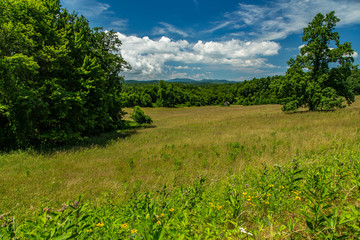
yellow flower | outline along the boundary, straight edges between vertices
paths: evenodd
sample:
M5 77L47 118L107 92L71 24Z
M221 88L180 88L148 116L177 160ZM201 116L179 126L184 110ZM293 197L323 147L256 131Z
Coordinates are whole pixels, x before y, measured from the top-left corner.
M92 230L93 229L89 229L88 231L87 229L87 232L91 232Z
M295 200L301 200L301 197L297 196L296 195Z
M174 210L174 208L172 208L168 211L173 212Z
M165 215L162 213L161 212L160 217L163 217Z
M269 205L269 202L265 202L265 204Z
M251 198L248 198L247 201L251 201Z
M272 184L269 185L270 188L275 186Z
M266 195L269 197L272 195L269 193Z
M224 206L219 206L218 205L217 210L221 210L223 207Z
M161 222L159 221L157 221L157 225L161 225Z
M259 184L262 184L262 182L259 182Z
M126 229L128 227L128 223L125 223L121 225L121 228Z
M105 224L101 222L101 223L96 224L97 227L103 227L104 225Z
M241 193L245 196L246 194L247 196L247 192L246 192Z
M284 186L280 186L281 190L282 189L286 188Z
M136 229L132 229L131 232L131 234L136 233L139 231Z

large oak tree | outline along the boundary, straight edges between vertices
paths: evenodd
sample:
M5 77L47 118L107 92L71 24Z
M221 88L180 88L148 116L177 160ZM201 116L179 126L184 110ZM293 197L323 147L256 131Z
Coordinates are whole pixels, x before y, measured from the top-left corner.
M355 101L354 84L348 78L351 74L351 70L357 68L353 64L354 60L352 56L354 52L352 48L351 43L347 42L340 44L340 37L338 32L334 31L336 25L340 20L335 15L334 11L324 15L319 12L304 30L302 39L305 44L300 48L300 53L295 59L291 58L288 62L289 68L284 79L278 86L279 95L284 101L283 111L295 111L300 107L307 107L310 111L319 110L329 110L343 107L344 98L349 105Z

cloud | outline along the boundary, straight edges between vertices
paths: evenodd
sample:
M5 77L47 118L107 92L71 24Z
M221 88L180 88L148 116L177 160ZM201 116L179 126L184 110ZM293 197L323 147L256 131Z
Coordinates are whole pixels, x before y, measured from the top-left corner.
M107 29L114 29L117 31L123 31L127 29L128 25L128 20L119 18L115 16L115 13L111 9L111 5L95 0L62 0L62 6L68 9L73 10L83 15L90 20L90 24L94 22L100 26L104 26L106 30Z
M265 5L256 5L240 3L236 11L226 13L223 20L215 24L209 31L216 30L225 27L229 30L232 30L234 35L239 30L243 31L244 30L251 31L249 35L259 39L270 40L283 39L292 34L297 33L301 33L302 29L307 26L316 14L320 12L324 14L334 10L336 11L335 15L341 19L337 26L352 24L358 24L360 21L360 2L358 1L344 0L342 1L334 0L275 0Z
M126 74L132 77L137 77L145 79L150 79L171 74L171 69L180 70L190 69L190 67L182 66L172 67L170 63L175 63L195 65L192 70L196 70L202 66L209 68L226 69L239 69L251 71L262 68L271 68L276 67L266 62L265 56L272 56L278 54L280 47L278 43L267 41L253 41L243 42L235 39L228 41L215 42L211 41L207 42L199 41L195 43L190 43L185 40L174 41L164 36L157 40L153 40L148 37L144 37L128 36L118 32L118 37L122 42L121 53L124 59L132 66L132 70Z
M181 70L179 69L188 70L201 70L201 68L200 67L196 67L182 66L175 66L174 69Z
M89 18L97 17L101 15L105 14L109 12L108 10L111 6L109 4L100 2L95 0L63 0L63 5L68 8L75 9L86 17Z
M227 21L220 23L212 28L207 30L204 30L203 33L212 33L220 29L222 29L226 27L232 23L231 21Z
M162 22L160 22L160 25L162 25L162 27L155 27L152 32L155 35L165 35L169 33L174 33L183 37L187 37L190 35L184 31L177 28L175 26L168 23Z
M120 19L112 21L110 25L111 25L111 27L116 29L119 30L123 30L127 29L128 25L128 20L126 19Z

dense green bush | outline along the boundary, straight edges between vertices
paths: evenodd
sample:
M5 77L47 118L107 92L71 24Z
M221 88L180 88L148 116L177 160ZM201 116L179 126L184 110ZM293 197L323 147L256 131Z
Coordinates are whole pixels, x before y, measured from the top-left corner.
M153 122L150 116L146 115L142 109L140 107L136 106L134 107L134 111L131 113L130 118L132 118L136 123L141 124L145 123L150 124Z
M119 128L122 124L122 116L120 96L123 78L119 76L119 72L127 65L118 53L120 42L113 31L105 32L100 29L91 29L87 20L83 17L61 8L59 0L38 1L34 0L3 0L0 6L0 130L0 148L7 147L24 147L43 144L58 144L81 140L84 136L96 134L100 132Z

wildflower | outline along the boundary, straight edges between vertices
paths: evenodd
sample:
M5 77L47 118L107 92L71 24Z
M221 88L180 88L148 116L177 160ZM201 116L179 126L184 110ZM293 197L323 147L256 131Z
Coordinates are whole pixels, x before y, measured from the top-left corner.
M286 188L284 186L280 186L281 190L282 189Z
M297 201L301 200L301 197L297 196L296 195L295 200L299 200Z
M62 205L61 209L57 210L58 212L62 212L66 210L68 206L66 204L62 204Z
M241 233L243 233L251 236L254 235L246 231L248 229L240 227L239 229Z
M269 197L272 195L269 193L266 195Z
M92 230L93 229L88 229L87 232L91 232Z
M47 207L43 209L43 212L49 213L50 211L51 210Z
M128 227L128 223L125 223L121 225L121 228L126 229Z
M247 201L251 201L253 199L249 198L248 197Z
M104 225L105 224L101 222L101 223L96 224L97 227L103 227Z
M260 186L262 183L263 182L259 182Z
M275 186L272 184L269 185L270 189L271 188Z
M162 213L161 212L160 217L163 217L165 215Z
M139 231L136 229L132 229L131 232L131 234L136 233Z
M267 201L266 200L265 204L269 205L269 202Z
M77 208L79 206L79 202L75 200L72 206L75 208Z
M157 225L161 225L161 222L159 221L157 221Z
M219 206L218 205L217 210L221 210L223 207L224 206Z
M245 196L246 194L247 196L247 192L246 192L241 193Z
M168 211L173 212L174 210L174 208L172 208Z

